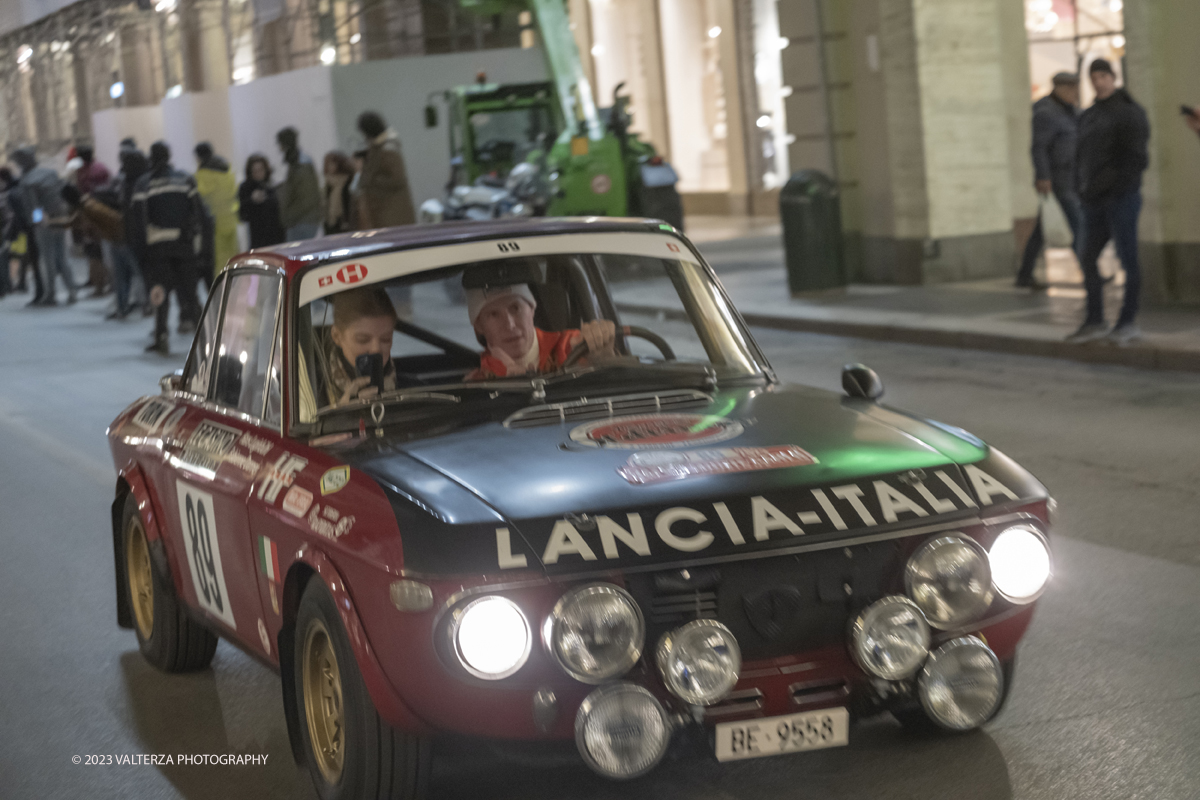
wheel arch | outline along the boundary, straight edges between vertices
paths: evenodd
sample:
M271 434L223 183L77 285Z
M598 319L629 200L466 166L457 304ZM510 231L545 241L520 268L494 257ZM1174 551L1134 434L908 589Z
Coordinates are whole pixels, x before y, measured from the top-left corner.
M333 599L370 697L381 717L394 727L413 733L430 733L433 729L415 714L395 691L385 675L369 642L355 605L339 572L327 555L318 549L306 544L288 568L285 576L280 609L282 624L276 641L285 713L292 754L297 764L305 763L299 729L300 718L297 701L294 662L297 615L301 599L310 580L321 580Z
M137 462L131 462L118 472L111 512L118 625L123 628L133 628L132 610L129 605L122 525L127 497L134 496L151 549L152 556L166 561L163 540L145 476ZM160 563L160 567L167 567L168 563ZM172 575L168 568L163 574Z

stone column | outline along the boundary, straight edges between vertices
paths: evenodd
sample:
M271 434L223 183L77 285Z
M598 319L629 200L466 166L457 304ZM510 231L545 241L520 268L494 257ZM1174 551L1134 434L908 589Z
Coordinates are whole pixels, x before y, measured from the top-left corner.
M1200 48L1196 44L1196 33L1200 28L1200 5L1193 0L1131 0L1125 6L1126 42L1125 70L1130 92L1146 109L1151 125L1150 164L1143 185L1144 203L1139 233L1144 296L1147 303L1200 303L1200 139L1181 121L1180 104L1200 106Z
M929 206L928 239L922 273L925 282L1007 274L1013 268L1012 209L1006 110L997 0L912 0L922 134L925 156L925 179Z
M1038 210L1037 194L1033 187L1034 175L1030 150L1032 142L1032 113L1029 44L1025 26L1024 3L1020 0L999 0L1000 37L1008 136L1010 187L1015 244L1020 254L1035 224Z
M181 20L181 37L184 65L184 90L192 92L210 91L227 87L230 83L228 46L223 16L224 10L221 0L187 0L180 6Z
M1024 208L1014 204L1014 186L1027 178L1013 162L1022 143L1011 144L1009 131L1028 125L1028 91L1023 97L1008 69L1015 61L1021 35L1011 30L1014 17L1005 0L856 0L852 3L825 3L820 10L821 31L813 26L818 17L813 0L780 4L780 31L791 40L783 55L784 83L793 88L787 109L789 132L797 137L789 153L793 168L814 167L829 173L834 166L841 188L848 263L854 278L871 282L920 283L1012 274L1015 262L1013 217Z

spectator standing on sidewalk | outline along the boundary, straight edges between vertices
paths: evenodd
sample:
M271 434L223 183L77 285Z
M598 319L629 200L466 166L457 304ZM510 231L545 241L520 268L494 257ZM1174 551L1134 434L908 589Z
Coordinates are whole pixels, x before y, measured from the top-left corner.
M326 236L353 230L351 223L353 202L350 184L356 173L355 165L347 155L340 151L330 151L325 155L323 167L325 182L325 198L324 205L325 211L324 232Z
M60 194L64 182L52 168L38 165L33 146L16 150L12 159L23 172L19 185L26 211L29 215L25 221L33 230L41 260L45 291L39 306L56 306L56 277L61 275L68 291L68 303L76 302L77 287L67 259L67 231L61 224L68 212Z
M298 143L298 133L295 128L287 127L278 132L277 141L288 168L284 182L278 188L281 218L289 242L317 237L322 218L321 195L317 175L311 158L300 150Z
M1082 240L1083 209L1076 187L1076 151L1078 131L1079 76L1073 73L1061 72L1053 77L1053 91L1033 104L1033 132L1031 153L1035 174L1035 187L1039 195L1045 196L1052 193L1062 209L1072 232L1077 256ZM1041 214L1027 242L1016 282L1017 287L1039 289L1044 287L1035 283L1033 272L1044 245Z
M10 247L15 235L16 223L13 207L7 202L7 197L3 195L0 199L0 267L0 298L4 297L14 289L11 280L11 256Z
M358 129L367 141L367 151L357 189L361 198L361 230L413 224L417 221L399 140L378 112L366 111L358 119Z
M130 244L143 270L152 302L156 307L154 340L146 351L169 355L168 293L174 291L180 313L179 333L189 333L195 330L200 311L196 290L196 238L200 235L205 213L193 177L171 167L169 146L160 140L151 146L149 171L138 180L133 194L129 226Z
M1148 166L1149 121L1144 110L1123 88L1116 87L1116 78L1109 61L1097 58L1089 67L1089 77L1096 92L1096 102L1081 115L1078 154L1079 187L1085 213L1083 245L1080 249L1087 299L1086 320L1067 341L1086 342L1107 337L1113 344L1124 345L1141 337L1136 321L1140 298L1140 270L1138 258L1137 225L1142 203L1141 188L1142 173ZM1098 267L1098 256L1111 238L1125 274L1124 301L1116 324L1110 332L1105 322L1103 310L1103 282Z
M0 169L0 201L10 208L13 215L13 225L6 248L11 258L15 258L17 262L13 279L14 283L13 292L24 292L28 291L27 274L32 273L34 282L34 298L26 305L37 306L44 299L45 293L43 281L38 264L38 253L33 229L29 222L30 215L26 209L22 192L18 189L18 182L11 169L4 167ZM10 265L6 262L5 269L9 269Z
M137 182L150 168L145 155L133 145L130 139L128 145L123 141L120 152L121 169L113 185L117 195L117 209L122 215L124 235L121 241L112 243L110 254L118 296L118 304L114 318L122 318L120 298L123 286L128 286L128 303L125 315L135 307L141 305L145 317L154 313L153 305L149 301L149 292L141 269L130 243L132 239L130 229L133 194Z
M83 250L88 262L89 274L87 285L93 288L92 297L102 296L109 291L111 285L110 266L105 264L101 243L102 237L84 218L77 231ZM85 196L93 194L97 190L110 182L111 175L108 169L94 158L94 148L90 145L80 145L74 150L81 163L74 175L74 182L80 193Z
M359 196L359 229L370 229L415 224L415 212L399 140L381 115L373 111L365 111L358 118L357 127L366 140L367 150L357 187ZM395 287L389 292L401 318L412 319L412 287Z
M266 157L258 152L248 158L245 167L245 179L239 187L239 217L249 225L250 249L265 247L285 242L286 232L281 222L279 201L275 189L271 184L271 167Z
M195 178L200 195L213 221L213 231L212 264L201 264L201 269L208 269L208 274L215 277L240 250L237 236L238 214L237 184L227 161L214 153L211 143L203 142L196 146L194 152L198 162Z

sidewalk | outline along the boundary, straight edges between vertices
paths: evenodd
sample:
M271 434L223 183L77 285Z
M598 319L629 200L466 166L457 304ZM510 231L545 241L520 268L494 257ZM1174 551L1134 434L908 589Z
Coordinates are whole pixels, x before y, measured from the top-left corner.
M689 219L699 249L714 267L743 317L752 325L863 338L1064 358L1084 362L1118 364L1142 368L1200 371L1200 309L1144 309L1139 320L1145 338L1124 348L1101 342L1079 345L1062 341L1082 322L1084 302L1081 274L1070 250L1050 250L1046 273L1051 289L1036 293L1015 289L1010 278L924 286L852 285L844 289L792 298L788 291L778 230L764 221L737 231L739 238L720 238L721 229ZM617 285L616 297L624 309L674 314L683 312L670 286L651 283ZM1112 323L1120 306L1123 274L1107 286L1105 308ZM1119 271L1110 252L1100 262L1105 275Z

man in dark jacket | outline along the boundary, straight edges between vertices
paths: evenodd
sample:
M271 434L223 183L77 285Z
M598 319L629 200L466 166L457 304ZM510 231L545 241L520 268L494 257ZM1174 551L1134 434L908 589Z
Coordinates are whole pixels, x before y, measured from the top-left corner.
M291 242L313 238L318 235L322 218L322 200L316 171L310 157L299 148L297 129L287 126L277 133L277 141L287 165L287 173L284 181L277 190L279 200L281 220L286 230L287 241Z
M1061 207L1073 233L1075 250L1081 243L1082 207L1076 188L1076 150L1078 131L1078 75L1062 72L1054 76L1052 93L1037 101L1033 107L1033 132L1031 153L1035 172L1035 189L1043 196L1053 193ZM1030 288L1044 288L1034 283L1033 269L1045 243L1040 215L1027 243L1015 286Z
M197 280L196 266L198 239L201 233L204 211L193 177L171 167L169 145L160 141L150 146L150 170L138 180L133 193L128 230L131 247L143 271L152 301L157 307L154 341L146 351L169 355L168 293L174 290L180 311L179 333L189 333L195 330L200 311L196 290Z
M1080 257L1087 294L1087 316L1080 328L1067 341L1086 342L1107 337L1114 344L1125 345L1141 336L1136 320L1140 296L1140 270L1138 260L1137 224L1142 202L1141 187L1142 174L1148 165L1149 124L1145 111L1125 90L1116 87L1116 79L1109 61L1097 58L1089 67L1089 76L1096 91L1096 102L1081 115L1078 151L1078 183L1085 214L1085 240ZM1117 253L1126 276L1124 299L1117 325L1110 331L1103 319L1103 282L1097 266L1098 257L1110 238L1114 240Z
M31 215L24 221L34 232L42 262L45 292L41 305L50 306L56 305L56 276L61 276L68 290L68 303L76 302L77 287L67 257L67 230L63 227L69 211L60 194L64 182L53 168L38 165L34 147L25 147L13 153L13 161L23 170L19 184L25 212Z

